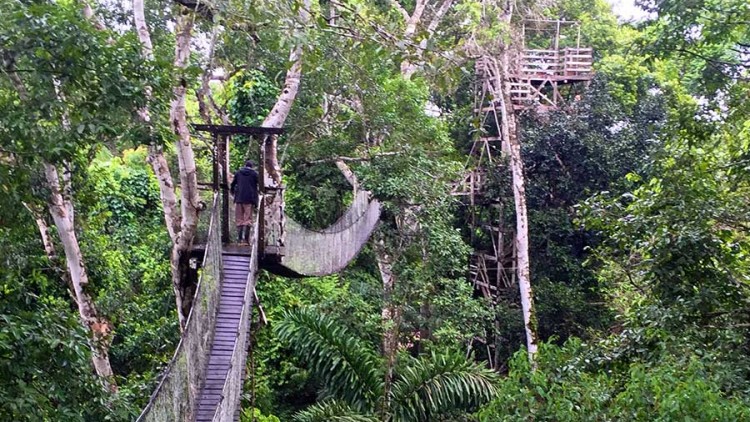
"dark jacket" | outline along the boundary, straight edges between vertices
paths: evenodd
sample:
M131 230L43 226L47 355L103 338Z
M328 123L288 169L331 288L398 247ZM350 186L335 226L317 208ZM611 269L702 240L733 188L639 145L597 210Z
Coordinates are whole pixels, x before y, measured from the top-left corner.
M258 203L258 173L254 170L248 167L243 167L235 173L234 178L231 184L230 189L234 196L234 202L241 204L252 204L257 207Z

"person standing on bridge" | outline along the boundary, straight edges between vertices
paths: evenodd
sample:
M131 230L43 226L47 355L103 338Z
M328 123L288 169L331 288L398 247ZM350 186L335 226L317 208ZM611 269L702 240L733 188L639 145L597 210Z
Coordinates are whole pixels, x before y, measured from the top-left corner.
M253 210L258 206L258 174L254 169L254 164L251 160L247 160L244 166L236 172L230 186L230 190L234 196L235 208L235 217L239 243L249 243L249 233L253 218Z

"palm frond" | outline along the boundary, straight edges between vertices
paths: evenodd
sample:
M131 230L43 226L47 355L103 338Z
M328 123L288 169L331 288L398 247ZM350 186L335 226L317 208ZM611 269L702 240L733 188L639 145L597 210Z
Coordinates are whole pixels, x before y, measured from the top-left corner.
M287 312L276 328L276 333L281 340L291 346L295 353L306 361L308 367L317 378L321 379L328 395L344 402L358 411L370 410L374 408L383 389L382 365L377 355L358 338L330 317L318 313L311 309L302 309L294 312Z
M458 409L473 410L492 399L497 393L495 385L497 374L475 363L467 361L462 355L453 353L437 354L433 353L431 356L415 359L401 370L398 379L393 385L391 391L391 412L396 422L405 421L428 421L449 410Z
M377 417L370 415L365 415L358 413L353 409L344 403L333 400L330 400L312 405L306 409L295 414L294 421L299 422L378 422Z

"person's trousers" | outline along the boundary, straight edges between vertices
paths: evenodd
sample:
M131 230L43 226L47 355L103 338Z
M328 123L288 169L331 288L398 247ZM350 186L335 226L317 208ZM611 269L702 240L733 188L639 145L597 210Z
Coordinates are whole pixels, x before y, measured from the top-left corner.
M254 208L252 204L245 204L235 203L235 226L248 226L252 224L253 214L253 210Z

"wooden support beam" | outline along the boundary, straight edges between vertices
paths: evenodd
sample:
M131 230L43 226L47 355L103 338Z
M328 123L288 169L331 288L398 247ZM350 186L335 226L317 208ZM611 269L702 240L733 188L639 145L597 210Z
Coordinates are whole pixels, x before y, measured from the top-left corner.
M230 218L229 211L229 199L228 172L228 158L227 135L221 133L217 138L217 160L219 165L220 179L221 180L220 187L222 194L222 206L221 233L222 243L228 243L230 239L229 230L229 222Z
M237 134L256 135L279 135L284 133L284 128L258 127L246 126L224 125L208 125L194 124L192 126L194 130L199 131L222 135L233 135Z

